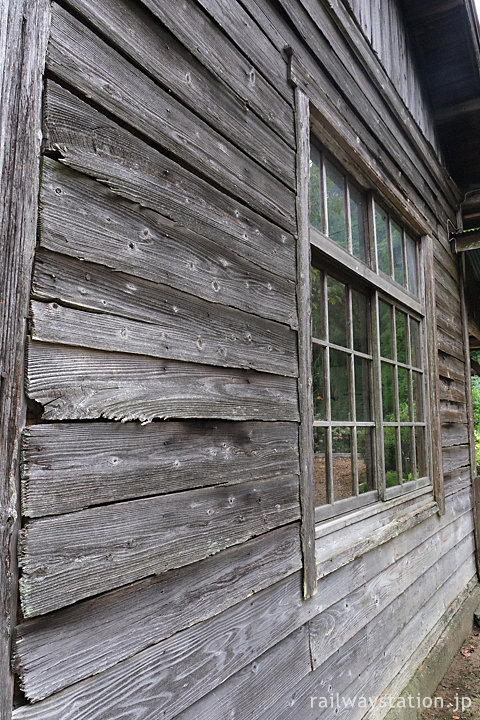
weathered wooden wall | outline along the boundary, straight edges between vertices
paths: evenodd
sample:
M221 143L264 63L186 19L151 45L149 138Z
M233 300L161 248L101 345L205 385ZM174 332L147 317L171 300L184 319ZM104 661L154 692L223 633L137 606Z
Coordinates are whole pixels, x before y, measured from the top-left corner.
M331 717L310 701L310 696L399 693L473 583L475 573L465 401L463 334L458 322L460 303L458 273L443 229L458 200L430 145L428 115L415 121L345 6L311 0L231 0L182 0L174 4L161 0L70 0L53 6L44 95L43 144L38 245L34 264L26 385L33 409L24 435L21 489L24 522L20 546L22 617L18 625L14 660L24 698L12 715L17 720L101 720L128 718L282 719ZM348 527L342 517L317 528L318 594L302 600L298 436L294 95L288 80L287 44L322 89L326 108L358 141L359 153L379 169L434 235L446 509L440 519L428 488L354 514ZM352 720L365 714L359 708L337 715Z

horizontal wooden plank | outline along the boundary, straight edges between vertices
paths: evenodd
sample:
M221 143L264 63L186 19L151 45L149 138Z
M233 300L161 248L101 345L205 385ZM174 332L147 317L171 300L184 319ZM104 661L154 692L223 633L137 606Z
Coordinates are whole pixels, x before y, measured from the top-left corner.
M190 295L159 284L107 269L100 265L82 262L69 257L41 250L37 253L32 286L32 296L55 303L32 302L32 337L49 341L115 351L114 350L221 366L252 368L263 371L295 376L297 372L296 333L286 326L234 309L194 298ZM58 305L58 301L69 306Z
M223 720L227 718L248 718L252 720L256 718L284 694L286 687L292 687L311 672L311 666L309 640L309 627L305 625L241 670L218 687L177 716L175 720Z
M21 592L22 606L25 618L43 614L90 596L124 585L152 574L159 574L200 560L269 530L299 518L298 476L248 481L230 486L216 486L102 506L60 516L30 520L22 531L20 554L20 565L22 569Z
M283 255L283 261L294 265L294 240L286 231L216 188L210 183L184 168L52 81L47 81L44 106L45 149L58 153L66 164L104 183L119 195L159 213L207 238L223 244L228 243L231 250L269 270L273 269L272 256ZM288 230L295 232L293 217L288 223Z
M94 26L109 42L132 60L188 107L228 138L235 138L235 142L240 148L290 186L294 175L294 150L273 131L270 126L251 111L248 105L215 76L192 54L145 8L132 0L68 0L68 6Z
M443 458L443 463L445 471L448 472L465 467L470 465L469 449L469 445L459 445L445 448L444 447L442 452Z
M442 426L442 435L441 439L443 447L448 447L456 445L467 444L468 440L468 430L467 425L463 425L454 423L447 423Z
M447 353L443 351L439 351L438 358L439 356L439 372L440 376L448 379L465 382L465 366L464 359L459 360L451 356Z
M88 423L32 425L24 432L22 444L23 453L22 474L22 514L32 517L70 512L101 504L218 484L232 484L250 479L299 473L298 448L298 428L296 423L267 423L263 422L235 423L221 422L157 422L144 426L134 423Z
M155 418L200 418L240 420L255 419L282 421L298 420L296 379L252 371L227 369L119 353L114 353L34 342L30 342L28 353L27 393L29 397L44 405L43 418L49 420L98 419L151 421Z
M465 384L460 381L440 378L439 387L440 399L447 400L453 402L464 403L466 402L465 393Z
M464 358L463 336L453 336L446 332L440 327L438 327L437 337L438 339L438 349L442 352L450 355L458 360L462 361Z
M97 104L152 141L170 152L201 174L273 221L288 226L294 214L294 189L293 157L290 190L281 182L196 115L101 40L61 7L54 4L52 10L52 26L46 65L55 76L93 100Z
M262 68L258 69L250 62L222 32L214 22L191 0L182 0L176 4L176 12L172 13L170 7L160 0L144 0L144 3L152 12L207 69L221 80L286 141L294 148L293 95L290 106L264 77Z
M44 157L40 201L40 242L43 247L84 260L101 264L113 269L181 290L221 305L228 305L294 326L296 322L294 271L290 261L294 256L294 249L287 242L277 261L277 254L272 252L272 270L284 273L284 277L262 268L251 261L240 256L224 243L213 241L147 208L120 197L102 184L51 159Z
M16 666L24 691L29 699L38 700L116 664L153 644L220 613L256 592L273 584L301 568L301 558L298 523L294 523L261 535L238 546L234 546L192 565L172 570L58 611L54 614L30 620L17 627L15 648Z
M444 400L441 400L440 405L440 415L442 424L449 423L455 423L466 424L467 420L467 415L465 403L456 403Z

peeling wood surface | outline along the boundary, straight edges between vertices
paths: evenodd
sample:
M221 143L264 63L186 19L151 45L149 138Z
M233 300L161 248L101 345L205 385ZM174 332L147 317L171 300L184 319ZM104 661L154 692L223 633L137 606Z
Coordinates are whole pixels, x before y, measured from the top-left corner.
M33 296L45 300L55 300L49 304L32 302L32 339L114 351L120 351L215 365L248 368L285 375L297 376L296 334L286 326L234 309L207 302L158 284L106 269L102 266L39 250L36 259L32 288Z
M146 426L135 423L105 423L32 425L24 433L22 447L22 513L29 517L66 513L101 504L218 484L232 484L256 478L282 476L299 473L297 446L298 429L296 423L266 423L190 422L156 422Z
M48 158L44 157L40 201L40 242L43 247L175 288L212 302L235 307L296 327L295 289L294 282L295 270L293 238L282 234L277 248L272 248L270 270L266 270L238 253L236 249L245 256L249 255L248 248L233 247L220 236L215 242L150 209L120 197L105 186ZM259 245L264 241L259 234Z
M274 266L275 256L284 257L286 242L293 246L293 238L289 238L287 232L217 189L211 184L179 165L55 83L49 80L46 85L44 131L46 135L45 149L58 152L66 164L104 183L119 195L165 216L212 240L222 243L228 241L231 249L269 270ZM287 231L295 232L293 216L288 223ZM289 261L293 262L294 255L289 255Z
M292 221L294 209L293 176L290 182L291 191L243 153L228 139L220 135L173 97L108 46L62 8L54 3L52 13L52 28L47 59L47 68L64 82L68 84L164 149L173 153L197 171L275 222L288 228Z
M216 486L102 506L60 516L31 520L22 531L20 553L22 609L25 617L43 614L87 597L169 569L189 564L279 526L299 518L298 476L291 477L248 481L230 486Z
M44 406L43 418L50 420L106 419L113 420L149 422L155 418L194 418L243 420L256 419L281 421L298 420L295 379L243 370L233 370L153 358L32 342L29 346L28 358L27 395Z
M16 665L25 692L30 699L37 700L109 667L172 635L221 613L238 602L299 570L301 563L298 523L294 523L267 533L240 545L229 548L200 562L167 572L85 601L52 614L25 622L17 628L15 649Z

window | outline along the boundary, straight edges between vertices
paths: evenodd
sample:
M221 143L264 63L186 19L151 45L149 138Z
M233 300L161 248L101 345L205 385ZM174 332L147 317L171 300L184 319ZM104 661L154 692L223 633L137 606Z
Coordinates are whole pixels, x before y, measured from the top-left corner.
M327 152L311 144L310 164L311 324L311 373L313 400L312 432L314 493L317 520L384 498L389 498L429 484L428 469L426 406L426 378L423 346L425 312L419 268L421 242L373 191L362 188Z

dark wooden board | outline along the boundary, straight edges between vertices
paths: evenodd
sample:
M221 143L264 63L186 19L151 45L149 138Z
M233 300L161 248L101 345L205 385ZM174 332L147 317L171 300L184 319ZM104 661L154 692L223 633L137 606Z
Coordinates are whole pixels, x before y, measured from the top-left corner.
M4 720L10 719L14 692L14 680L10 663L11 646L18 605L18 572L16 552L20 523L18 501L19 435L24 424L26 407L23 386L26 322L33 256L35 246L38 204L39 164L44 58L47 44L50 9L47 0L7 0L0 4L0 276L0 587L0 717Z
M40 242L42 246L81 259L101 264L116 270L170 286L213 302L234 307L296 326L295 288L294 281L295 270L293 238L284 235L285 244L270 252L270 271L237 254L239 249L249 256L248 246L242 248L219 238L214 241L137 203L124 199L100 183L49 158L44 158L40 199ZM259 243L263 243L263 236L259 231Z
M248 481L230 486L216 486L102 506L64 515L30 520L21 532L20 565L22 572L20 591L24 617L39 615L153 574L159 574L197 561L299 518L298 476Z
M288 185L292 184L294 167L293 148L285 142L270 128L270 124L261 120L237 94L209 71L207 67L184 47L148 10L132 0L68 0L67 5L94 26L96 31L102 34L112 46L117 48L158 83L168 88L174 96L228 138L234 137L238 146Z
M298 452L298 429L296 423L267 423L263 422L235 423L221 422L156 422L143 427L138 423L88 423L32 425L24 432L22 446L22 511L24 516L33 517L70 512L101 504L218 484L232 484L251 479L299 473Z
M289 192L285 185L207 124L101 40L62 8L53 4L52 27L46 66L53 74L162 148L167 150L201 174L273 221L284 226L286 218L294 213L293 172Z
M279 581L300 568L301 558L298 523L294 523L261 535L238 546L234 546L192 565L185 566L79 603L51 614L24 622L16 631L16 667L28 699L37 700L109 667L172 635L222 612L250 595Z
M257 419L281 421L298 420L296 379L251 371L227 369L153 358L35 342L30 342L28 356L27 395L45 406L43 416L47 420L96 419L151 421L155 418L213 418L237 420Z
M191 0L181 0L175 4L175 13L161 0L144 0L144 3L152 12L205 67L235 92L264 122L271 127L287 142L294 148L293 95L289 105L277 91L252 64L222 32L214 22ZM286 66L285 64L285 87L287 83Z
M192 295L174 290L166 286L107 269L100 265L80 261L66 256L40 250L36 258L32 288L33 296L53 303L32 303L33 322L31 331L32 337L49 341L108 350L115 350L222 366L253 368L263 371L295 376L297 372L296 332L285 326L242 311L197 299Z
M293 249L293 239L282 229L156 150L56 83L49 81L46 86L44 128L46 149L59 153L65 163L101 181L121 196L161 214L199 234L222 244L228 243L231 249L268 270L272 268L272 255L279 255L287 242ZM291 216L287 223L287 231L295 231L294 220ZM294 263L294 253L289 262Z

